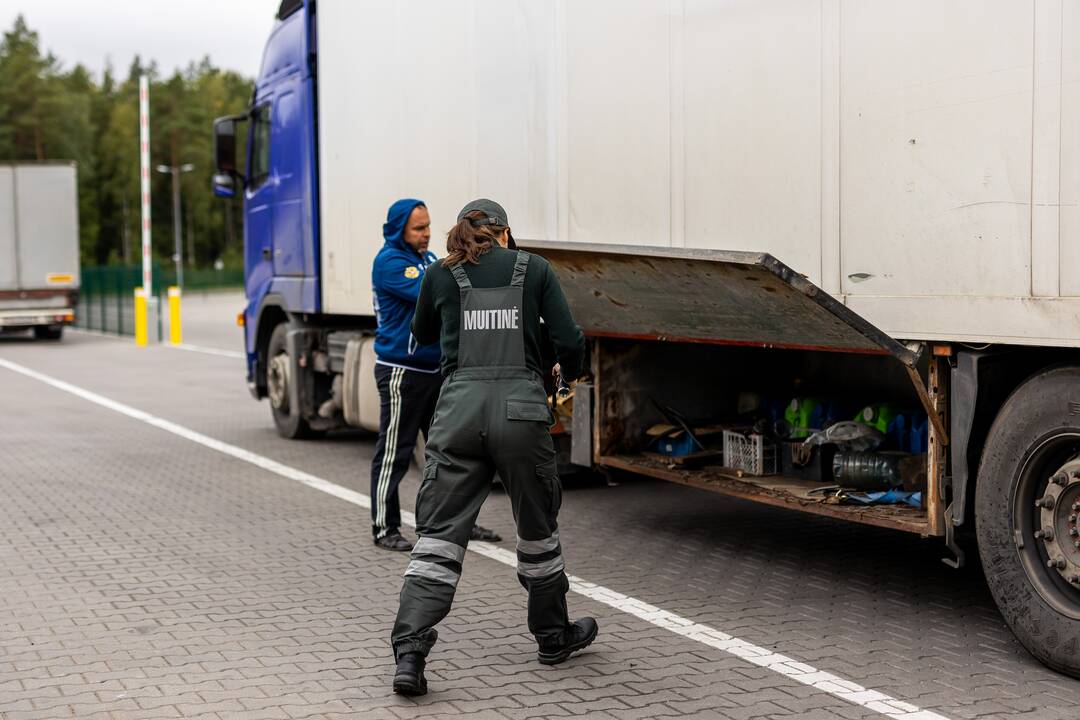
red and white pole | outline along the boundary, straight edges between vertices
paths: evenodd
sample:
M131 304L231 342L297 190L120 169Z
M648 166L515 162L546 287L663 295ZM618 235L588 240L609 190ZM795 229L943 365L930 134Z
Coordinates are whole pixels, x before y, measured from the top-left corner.
M151 220L150 190L150 138L149 115L149 83L147 75L141 75L139 86L140 150L141 208L142 227L141 231L142 253L142 286L147 297L153 297L152 288Z
M137 345L146 346L149 334L150 314L148 310L153 307L152 280L150 181L149 85L148 76L142 75L139 81L140 162L141 228L142 263L142 287L135 289L135 336Z

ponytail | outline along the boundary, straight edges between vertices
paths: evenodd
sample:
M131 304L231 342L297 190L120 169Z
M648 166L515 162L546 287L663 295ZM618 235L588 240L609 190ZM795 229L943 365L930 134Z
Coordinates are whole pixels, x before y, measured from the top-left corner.
M451 228L447 235L447 249L448 253L444 261L445 266L452 266L467 262L471 264L478 264L479 257L498 244L498 240L506 228L492 225L473 226L472 221L486 218L483 212L474 210L468 213L455 225Z

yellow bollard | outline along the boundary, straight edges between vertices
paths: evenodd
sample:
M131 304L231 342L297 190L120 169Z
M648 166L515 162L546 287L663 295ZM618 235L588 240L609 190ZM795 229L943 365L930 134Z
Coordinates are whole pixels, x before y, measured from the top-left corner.
M143 287L136 287L134 293L135 327L135 341L138 347L146 347L148 338L148 324L147 299L145 291Z
M182 344L181 310L181 289L177 286L169 286L168 291L169 315L170 343L174 345L178 345Z

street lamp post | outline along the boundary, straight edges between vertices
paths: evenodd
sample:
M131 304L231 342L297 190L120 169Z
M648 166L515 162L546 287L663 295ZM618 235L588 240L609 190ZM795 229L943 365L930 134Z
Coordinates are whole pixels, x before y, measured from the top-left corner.
M180 174L194 170L194 164L186 163L178 166L158 165L156 169L160 173L172 175L174 234L174 242L175 248L173 257L176 269L176 285L183 288L183 276L181 218Z

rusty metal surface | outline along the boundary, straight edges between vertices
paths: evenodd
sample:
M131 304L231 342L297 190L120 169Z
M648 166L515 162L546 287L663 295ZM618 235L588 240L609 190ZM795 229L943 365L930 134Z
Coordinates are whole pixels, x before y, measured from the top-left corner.
M944 446L949 444L949 439L942 416L936 409L931 393L924 382L918 368L906 367L913 388L924 410L927 414L930 425L940 442ZM931 367L938 358L934 357L930 359Z
M835 505L807 498L805 488L813 484L791 478L773 477L756 478L749 476L738 478L731 471L718 468L690 469L672 468L643 456L628 455L602 456L599 461L604 466L641 474L659 479L778 507L913 533L925 537L932 535L925 511L901 506L869 506Z
M913 367L918 356L868 322L769 254L747 252L528 241L519 241L518 246L546 258L554 267L577 321L589 335L645 339L888 354Z
M945 509L943 488L946 468L946 449L948 438L944 430L948 417L948 389L947 385L949 376L947 358L935 354L929 361L927 384L927 390L932 410L929 416L931 420L928 438L928 478L926 500L927 511L931 534L939 536L945 533L944 518Z

